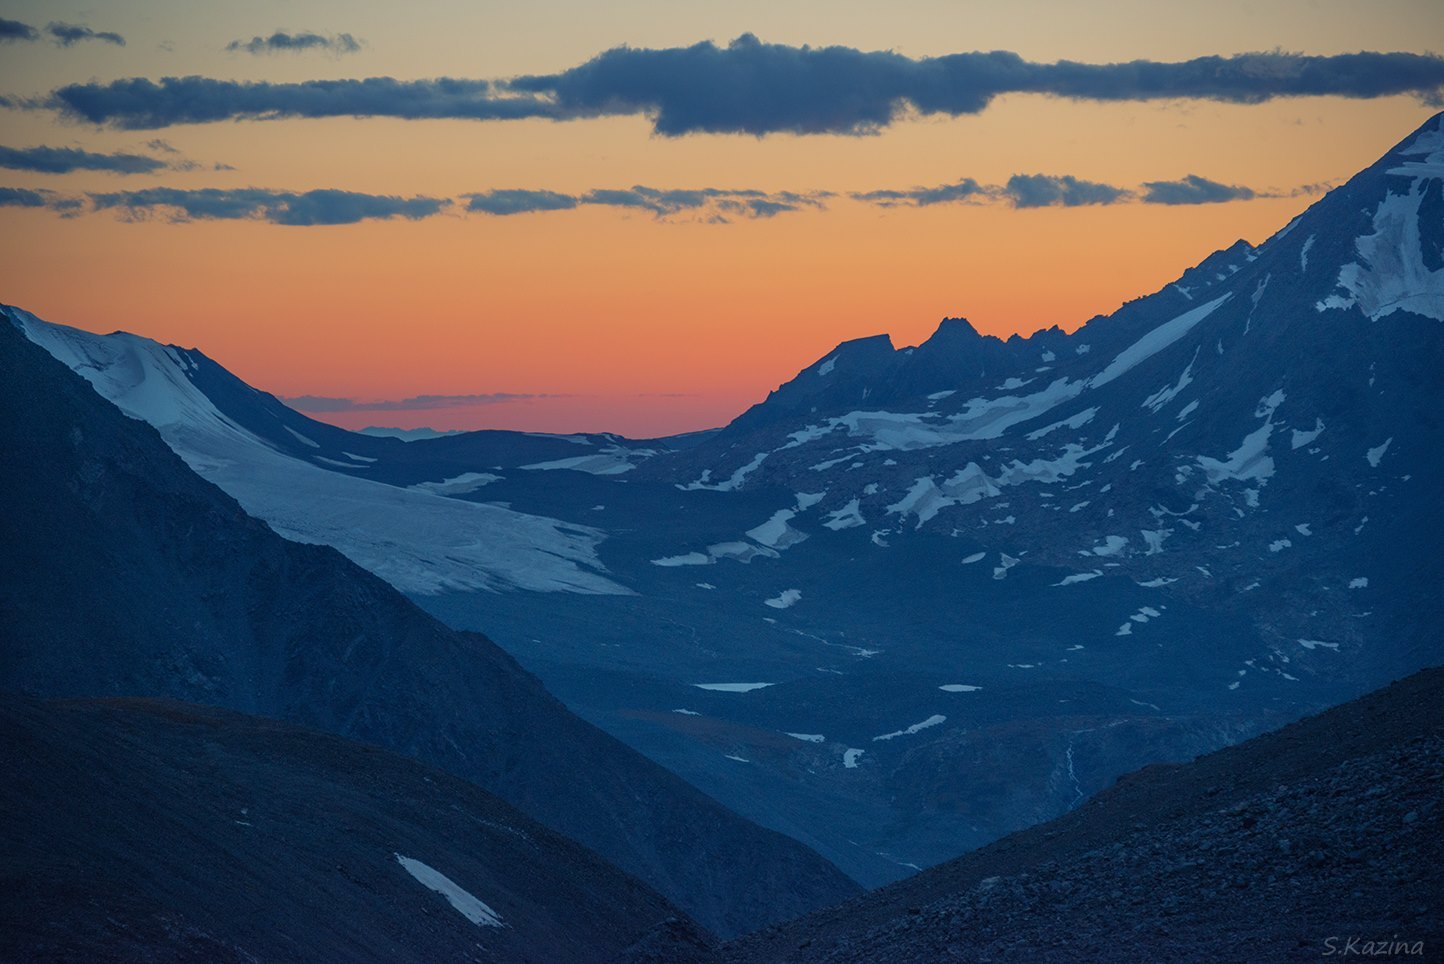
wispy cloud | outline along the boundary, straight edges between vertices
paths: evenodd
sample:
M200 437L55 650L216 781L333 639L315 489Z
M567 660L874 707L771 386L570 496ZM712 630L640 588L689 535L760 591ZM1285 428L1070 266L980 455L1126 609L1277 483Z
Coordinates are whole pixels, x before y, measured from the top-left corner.
M1261 196L1259 192L1245 186L1224 184L1190 173L1180 180L1145 182L1142 186L1144 190L1142 197L1143 203L1170 205L1184 205L1218 203L1239 200L1249 200Z
M319 51L339 55L360 52L363 44L348 33L325 35L309 31L303 31L293 34L278 30L267 36L255 36L246 41L234 40L226 45L225 50L229 52L243 52L255 55L285 52Z
M1278 98L1313 96L1372 98L1408 93L1428 100L1444 94L1444 56L1384 51L1314 56L1279 51L1203 57L1181 62L1139 61L1103 64L1031 62L1010 51L961 53L917 59L886 51L765 44L749 33L722 47L707 41L688 47L657 49L618 47L560 73L490 81L459 79L400 81L388 77L295 83L238 82L195 77L121 80L63 86L38 103L83 121L127 128L147 128L245 118L364 116L490 120L537 117L559 120L630 115L648 116L657 134L871 134L912 113L956 116L979 113L1003 93L1031 93L1094 101L1205 100L1253 105Z
M66 173L78 170L89 170L123 174L138 174L151 173L171 167L169 163L152 157L130 153L96 153L78 149L41 146L28 148L15 148L0 146L0 169L18 170L42 173Z
M34 27L19 21L0 18L0 42L21 42L36 41L41 37L39 31Z
M917 187L909 189L883 189L853 193L849 196L855 200L884 207L905 206L929 206L937 204L956 203L971 200L985 200L995 195L993 190L985 187L972 178L964 178L958 182L930 187Z
M492 393L451 395L421 395L392 400L359 400L355 398L308 395L281 398L285 404L300 411L319 413L329 413L363 411L424 411L505 403L548 398L566 398L574 396L542 393L501 393Z
M436 215L450 204L450 200L420 196L408 198L328 189L292 192L252 188L183 190L170 188L152 188L141 190L88 195L95 210L120 209L132 218L144 218L154 213L173 221L202 220L258 220L290 226L343 225L371 219L401 219L415 220Z
M124 47L126 43L124 37L115 32L94 30L88 26L58 22L51 22L46 26L46 31L60 47L69 47L84 41L97 41Z
M839 194L826 190L768 192L754 189L629 187L595 189L576 194L540 189L497 189L463 195L458 199L418 196L377 195L334 189L292 191L251 188L184 189L165 187L75 195L10 188L2 205L49 208L67 217L116 210L126 220L158 219L179 223L201 220L249 220L289 226L346 225L368 220L422 220L454 210L487 216L504 217L600 207L647 212L660 221L681 220L725 223L733 218L764 219L791 212L826 209L837 198L884 208L931 206L949 204L1004 205L1020 209L1125 204L1196 205L1316 194L1328 189L1328 184L1308 184L1282 193L1226 184L1192 174L1174 181L1149 181L1134 190L1068 175L1019 174L1002 184L986 184L970 178L940 185ZM22 155L14 166L25 170L71 170L67 152L57 158L0 148L0 167L7 166L10 153ZM96 166L129 155L88 155ZM165 150L164 142L151 142L152 149ZM194 169L192 162L181 162L180 169Z
M546 190L500 189L466 195L466 211L502 216L535 212L574 209L580 202L576 196Z
M1001 185L982 184L970 178L951 184L902 190L895 189L853 193L849 196L855 200L884 207L905 206L924 206L947 203L1006 203L1016 208L1071 207L1129 204L1192 205L1319 194L1331 188L1329 184L1309 184L1282 192L1225 184L1191 174L1179 179L1146 182L1136 189L1081 179L1071 175L1017 174Z
M701 213L723 221L730 216L749 218L766 218L807 207L822 207L830 192L767 192L750 189L699 188L695 189L661 189L639 185L628 188L614 189L596 189L576 195L545 190L501 189L464 195L468 212L502 216L574 209L583 206L600 206L648 211L662 220L683 213Z
M404 81L386 77L362 79L319 80L294 83L240 82L195 77L163 77L159 83L143 78L70 85L59 89L39 103L14 101L21 105L50 107L73 119L128 129L158 129L180 124L208 123L233 119L321 118L344 116L379 116L411 119L446 118L489 120L549 116L555 112L539 97L504 97L490 81L452 79Z

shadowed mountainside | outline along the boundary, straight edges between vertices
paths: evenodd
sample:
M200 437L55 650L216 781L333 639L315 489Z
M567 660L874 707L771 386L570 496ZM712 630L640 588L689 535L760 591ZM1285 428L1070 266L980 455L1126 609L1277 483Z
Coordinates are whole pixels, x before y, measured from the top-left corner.
M49 703L11 696L0 698L0 802L8 841L0 860L6 899L0 914L0 955L8 959L385 960L531 960L606 961L635 943L668 935L667 952L678 960L710 939L652 889L469 783L383 750L273 721L173 701L125 700ZM440 872L459 889L460 907L407 871L403 858Z
M750 824L665 770L572 715L511 658L479 634L452 631L330 548L287 542L191 471L148 425L125 416L8 322L0 325L0 436L0 488L7 510L0 519L0 616L7 640L0 652L0 688L49 697L156 696L214 705L284 720L386 747L469 779L651 884L699 921L723 934L735 934L852 896L858 888L834 867L793 840Z

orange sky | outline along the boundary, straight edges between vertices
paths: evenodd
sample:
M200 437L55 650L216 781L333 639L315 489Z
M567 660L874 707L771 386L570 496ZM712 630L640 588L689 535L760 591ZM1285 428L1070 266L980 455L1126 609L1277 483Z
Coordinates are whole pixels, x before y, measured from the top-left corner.
M105 331L121 328L202 350L254 385L276 393L391 399L423 394L517 393L557 397L425 412L356 412L324 416L343 424L616 431L640 437L720 425L843 339L887 331L900 346L925 339L942 316L968 316L982 331L1002 335L1057 324L1070 328L1160 285L1236 237L1261 242L1311 201L1297 196L1180 207L1135 204L1021 211L999 203L884 209L840 198L819 209L718 225L599 207L504 217L452 213L417 222L377 221L331 227L288 227L250 221L127 222L108 212L65 219L45 210L0 209L0 298L54 321ZM94 151L140 150L157 136L206 167L219 160L236 168L143 175L0 173L0 186L80 192L157 186L344 190L445 197L504 187L573 192L645 184L662 188L716 187L848 192L976 180L1001 184L1013 173L1068 174L1127 187L1192 173L1273 193L1347 178L1435 112L1411 96L1362 101L1312 97L1244 107L1205 103L1100 104L1011 94L976 116L906 120L875 136L654 136L643 118L495 123L354 119L235 122L149 131L95 130L39 112L0 111L0 146L75 146ZM29 49L0 61L0 93L34 94L73 80L195 72L215 76L491 76L564 69L619 41L625 21L556 35L513 10L514 49L469 67L456 62L455 41L438 21L390 47L384 22L352 20L346 4L259 4L253 16L161 2L128 5L126 14L25 3L3 15L38 22L65 17L128 34L125 49ZM1025 50L1018 13L993 15L993 27L935 38L891 7L843 3L848 14L815 35L759 5L741 4L728 18L711 11L698 25L637 19L632 44L687 43L775 26L767 40L897 48L916 55L1002 46L1035 58L1173 58L1283 46L1307 51L1423 49L1416 17L1438 15L1430 5L1399 3L1291 31L1286 17L1246 16L1230 36L1214 23L1182 40L1152 24L1131 43L1044 24ZM251 64L214 52L226 40L279 27L353 31L368 44L354 59L298 54ZM445 51L430 70L412 62L428 35ZM912 4L950 24L957 5ZM1124 25L1144 7L1100 4ZM433 12L480 17L441 3Z

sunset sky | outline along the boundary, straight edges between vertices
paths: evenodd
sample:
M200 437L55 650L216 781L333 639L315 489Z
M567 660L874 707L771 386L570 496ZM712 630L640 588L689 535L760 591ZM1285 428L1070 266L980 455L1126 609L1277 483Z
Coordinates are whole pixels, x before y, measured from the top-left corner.
M876 0L733 2L276 2L0 2L0 299L54 321L97 331L121 329L202 350L246 380L338 424L666 434L722 424L843 339L888 331L899 346L924 340L943 316L964 316L992 335L1078 325L1164 283L1235 238L1259 242L1438 111L1444 66L1444 5L1435 0L1220 0L1216 3Z

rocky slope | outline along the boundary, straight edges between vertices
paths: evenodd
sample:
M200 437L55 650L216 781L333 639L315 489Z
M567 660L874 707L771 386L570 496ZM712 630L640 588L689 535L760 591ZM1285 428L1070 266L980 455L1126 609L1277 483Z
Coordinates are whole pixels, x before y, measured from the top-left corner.
M1203 959L1312 960L1381 945L1428 960L1444 949L1444 883L1436 873L1444 854L1444 670L1432 668L1351 703L1184 765L1149 767L1126 778L1069 814L855 901L731 944L723 956L733 961L1194 961Z

